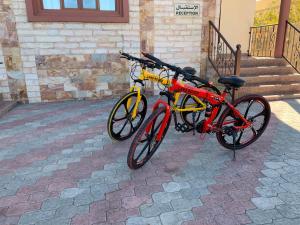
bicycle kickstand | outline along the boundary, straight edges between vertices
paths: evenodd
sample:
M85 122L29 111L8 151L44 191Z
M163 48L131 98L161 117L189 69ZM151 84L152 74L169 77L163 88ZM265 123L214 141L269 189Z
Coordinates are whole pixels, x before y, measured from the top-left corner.
M196 113L194 112L192 113L193 127L193 134L195 137L196 124L195 125L196 121L195 122Z
M237 135L235 131L233 133L233 161L236 161L236 135Z

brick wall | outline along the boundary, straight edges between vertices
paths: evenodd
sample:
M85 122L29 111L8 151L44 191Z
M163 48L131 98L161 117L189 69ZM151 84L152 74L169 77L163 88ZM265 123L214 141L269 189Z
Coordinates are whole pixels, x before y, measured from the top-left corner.
M7 95L6 100L10 97L17 98L28 98L29 102L51 101L82 98L101 98L105 96L119 95L127 91L129 86L128 63L118 58L118 53L121 49L132 54L139 56L140 50L146 50L169 62L184 66L193 66L200 72L201 59L203 16L193 17L175 17L174 12L174 3L196 3L201 5L201 13L206 10L207 0L180 1L176 0L130 0L130 22L126 24L73 23L27 23L25 0L0 0L2 11L0 15L1 21L6 21L3 29L1 42L3 55L7 58L6 63L6 69L0 67L0 84L0 93L7 93L8 89L11 95ZM214 3L212 11L216 9L217 3ZM12 50L6 50L10 44Z

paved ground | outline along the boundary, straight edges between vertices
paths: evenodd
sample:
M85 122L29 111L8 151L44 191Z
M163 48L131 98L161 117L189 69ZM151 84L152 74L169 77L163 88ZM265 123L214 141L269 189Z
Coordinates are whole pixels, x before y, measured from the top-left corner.
M300 224L300 101L272 102L273 115L269 128L262 138L255 144L240 152L236 162L231 161L232 153L220 147L214 136L207 136L205 140L186 134L176 134L172 128L156 157L141 170L131 171L127 168L126 157L130 141L123 143L112 143L106 134L106 121L113 102L109 101L91 102L70 102L19 106L0 120L0 225L26 224L61 225L69 224L78 225L96 224L101 225L140 225L144 224L157 225L216 225L257 224L292 225Z

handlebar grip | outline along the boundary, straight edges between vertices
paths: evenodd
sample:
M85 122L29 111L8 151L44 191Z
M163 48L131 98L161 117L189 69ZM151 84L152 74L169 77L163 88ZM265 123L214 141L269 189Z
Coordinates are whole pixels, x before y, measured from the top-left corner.
M120 52L121 55L127 57L125 58L131 59L132 57L132 56L126 53L122 52Z
M174 66L161 61L161 60L148 53L142 52L143 55L149 59L153 61L162 66L164 66L175 72L178 72L179 67Z
M148 53L142 52L143 55L149 59L161 64L163 64L163 62L159 59Z

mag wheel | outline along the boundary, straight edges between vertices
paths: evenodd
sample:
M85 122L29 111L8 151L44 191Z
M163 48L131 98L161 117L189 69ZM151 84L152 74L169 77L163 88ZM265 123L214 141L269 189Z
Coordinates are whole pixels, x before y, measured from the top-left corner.
M116 140L121 141L125 140L129 138L135 133L142 123L146 115L147 111L147 101L145 96L143 94L141 100L138 105L137 112L135 117L133 117L133 113L135 109L136 103L138 96L137 92L131 92L126 95L119 100L114 107L111 112L109 117L107 126L109 135L112 139Z
M151 158L158 148L162 142L168 130L171 119L171 115L166 127L163 133L163 135L160 141L155 140L158 134L166 114L166 107L161 107L156 109L139 129L132 143L128 154L127 161L129 168L133 169L137 169L141 167ZM148 129L151 125L149 133L147 131L147 127Z
M257 95L249 95L240 98L233 104L236 108L247 120L252 122L252 126L242 130L235 131L234 126L241 126L245 123L234 116L233 112L228 108L224 111L220 118L218 122L218 127L224 131L217 132L216 135L219 143L226 148L233 150L238 150L246 147L256 141L263 133L268 125L270 119L271 113L270 106L268 102L264 97ZM235 139L235 145L233 144ZM235 136L235 138L232 137Z
M180 108L182 109L189 108L198 108L202 106L197 102L193 96L189 95L184 95L183 99L182 100ZM180 116L183 122L189 126L189 127L193 127L193 112L191 111L187 111L185 112L180 112ZM200 85L197 86L197 87L211 92L219 95L221 94L220 91L216 88L212 86ZM205 111L197 111L195 115L195 121L196 123L206 118L204 117ZM220 111L221 111L221 107L220 107L217 115L219 115Z

